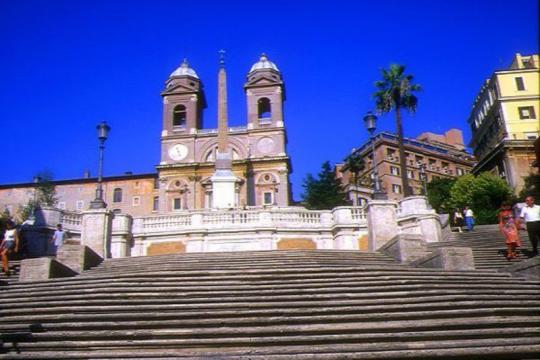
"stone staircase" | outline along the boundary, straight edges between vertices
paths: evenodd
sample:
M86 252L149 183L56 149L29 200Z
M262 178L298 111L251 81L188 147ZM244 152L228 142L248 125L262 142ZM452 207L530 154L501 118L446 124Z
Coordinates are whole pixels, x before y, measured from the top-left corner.
M20 269L20 260L10 260L9 262L10 272L11 270L11 274L8 278L4 272L0 271L0 290L1 292L2 286L8 286L14 284L18 282L18 280ZM0 269L1 271L1 266Z
M291 251L280 251L165 255L108 260L76 277L29 283L16 283L0 293L0 333L33 328L40 329L17 341L5 341L0 351L0 359L265 359L538 359L540 351L540 283L512 277L508 274L489 271L449 271L419 268L398 264L384 254L340 251Z
M461 233L455 232L451 233L447 241L436 243L428 243L428 250L432 250L440 247L455 246L472 247L476 269L483 270L497 270L507 266L527 259L531 251L530 244L526 231L520 231L520 235L522 246L518 251L519 257L509 261L505 258L506 248L504 237L499 230L498 225L483 225L476 226L474 231Z

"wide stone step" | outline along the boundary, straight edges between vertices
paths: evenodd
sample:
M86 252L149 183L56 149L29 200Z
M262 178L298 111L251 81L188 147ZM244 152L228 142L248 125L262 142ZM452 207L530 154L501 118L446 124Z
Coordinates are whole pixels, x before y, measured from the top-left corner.
M391 294L395 297L382 296L374 299L374 294L352 296L348 293L345 297L340 294L320 295L307 298L298 296L279 296L275 298L248 298L244 300L236 298L224 298L219 301L215 299L197 299L193 302L188 299L171 296L167 297L138 298L114 295L97 299L69 300L64 298L46 301L9 303L3 304L0 310L0 315L5 316L19 315L60 314L65 313L72 314L76 313L81 314L88 313L92 314L103 313L115 313L133 311L140 306L149 311L172 310L195 311L215 310L278 309L282 310L291 309L331 307L335 308L352 306L389 305L406 305L460 301L479 301L484 303L502 301L536 301L540 297L529 294L473 294L469 293L457 294L449 292L431 291L421 291L413 294L406 292L398 292Z
M417 314L432 312L436 319L438 313L444 315L448 310L460 317L466 310L465 316L469 316L471 311L475 311L480 308L484 310L507 311L514 308L517 312L532 308L540 309L540 297L536 300L521 300L465 301L442 302L413 304L392 304L384 303L377 305L335 306L330 305L307 308L283 308L259 309L239 308L231 310L215 309L193 309L189 311L184 308L176 306L131 306L122 308L104 307L100 313L83 313L85 309L77 313L65 313L65 308L48 309L45 314L41 312L33 312L25 314L17 311L3 311L2 315L4 323L0 323L0 330L9 328L11 323L47 322L47 330L72 328L77 329L102 329L104 325L111 329L144 326L160 327L163 321L172 324L179 320L199 320L207 318L216 321L238 318L245 318L274 319L278 317L300 317L309 318L309 321L317 321L317 316L356 316L361 313L371 312L379 315L383 314L394 315L399 317L406 313Z

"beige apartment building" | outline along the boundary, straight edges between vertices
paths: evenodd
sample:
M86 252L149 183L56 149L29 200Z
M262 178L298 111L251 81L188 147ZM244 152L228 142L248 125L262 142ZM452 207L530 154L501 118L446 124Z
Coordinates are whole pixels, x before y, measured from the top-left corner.
M472 131L472 138L469 144L478 160L477 164L472 171L476 174L487 171L496 174L505 179L517 194L523 186L523 177L539 170L533 166L535 160L534 141L538 138L540 129L540 79L539 54L523 56L517 53L508 69L495 71L490 78L486 80L474 102L468 122Z
M215 172L215 156L218 145L218 129L203 129L202 118L206 103L203 84L196 73L185 60L169 77L161 94L163 106L162 129L160 142L161 156L156 173L136 175L129 174L103 178L104 197L109 209L135 216L212 208L212 177ZM290 160L286 148L287 140L284 118L285 89L281 73L276 65L263 54L247 73L244 89L246 97L247 113L246 126L228 127L227 145L232 151L232 171L236 179L236 205L248 207L277 206L288 206L290 201L290 188L289 175L291 171ZM55 181L59 208L74 211L86 210L95 196L97 178L80 178L69 180ZM0 185L0 211L7 209L13 214L34 196L34 183Z
M423 133L414 139L404 138L408 180L414 194L422 194L424 183L436 178L451 177L457 177L471 172L475 162L475 158L465 151L462 133L460 129L451 129L443 134ZM364 205L372 196L373 192L372 177L374 165L376 167L383 191L387 193L388 199L399 200L403 198L403 188L401 180L397 136L387 132L381 132L374 137L375 147L375 163L373 162L372 141L370 140L354 151L365 159L366 168L359 174L357 184L354 184L353 175L350 171L341 172L344 164L336 164L336 177L340 178L353 205Z

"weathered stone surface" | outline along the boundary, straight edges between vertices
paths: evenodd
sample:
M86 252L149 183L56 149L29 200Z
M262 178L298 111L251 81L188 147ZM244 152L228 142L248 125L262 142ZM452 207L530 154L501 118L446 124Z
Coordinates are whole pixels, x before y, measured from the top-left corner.
M52 278L75 276L77 273L68 267L53 259L49 258L38 258L34 259L26 259L21 261L19 281L24 282L46 280Z
M157 255L168 254L183 253L187 250L185 244L179 241L174 242L167 242L155 243L150 245L147 250L147 254L150 256Z
M540 256L534 257L509 266L499 269L499 271L510 272L512 275L517 276L524 277L529 279L536 280L540 279Z
M81 244L89 247L100 256L104 258L110 258L110 250L112 230L112 225L113 213L106 209L97 209L95 210L90 210L83 212L83 217L81 235Z
M443 247L435 249L432 253L428 254L421 258L417 259L410 264L410 265L431 268L438 268L442 269L462 271L475 269L473 253L471 248L463 247Z
M399 234L380 248L380 251L392 257L402 263L410 263L417 259L422 257L427 254L425 242L422 235L408 234Z
M277 242L278 250L287 250L298 249L302 250L312 249L316 249L317 247L316 243L312 239L304 238L285 238Z
M100 264L104 259L87 246L80 245L64 244L58 249L57 256L57 260L63 264L67 266L76 272L80 274L83 270L87 270Z
M373 200L368 203L367 208L368 233L369 241L369 250L374 251L379 250L382 246L395 237L398 233L398 228L396 212L397 203L392 201Z

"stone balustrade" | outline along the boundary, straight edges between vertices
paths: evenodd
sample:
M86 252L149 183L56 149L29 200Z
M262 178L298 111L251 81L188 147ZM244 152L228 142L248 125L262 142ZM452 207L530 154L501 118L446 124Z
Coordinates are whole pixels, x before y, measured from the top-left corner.
M60 223L62 223L64 228L70 231L75 231L80 232L82 224L82 219L83 217L81 213L72 212L70 211L62 210L61 213L61 218Z

